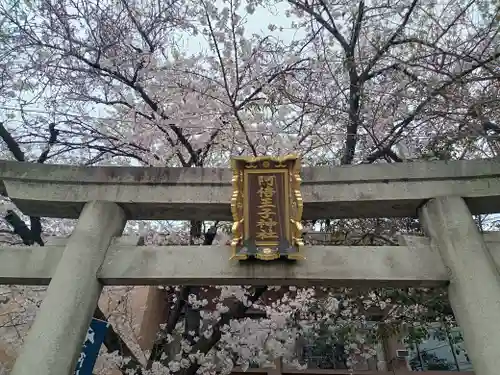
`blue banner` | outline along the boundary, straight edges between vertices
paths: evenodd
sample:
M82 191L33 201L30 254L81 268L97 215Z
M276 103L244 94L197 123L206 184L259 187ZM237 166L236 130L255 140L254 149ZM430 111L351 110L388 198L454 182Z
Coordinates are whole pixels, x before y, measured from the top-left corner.
M104 340L108 328L110 324L107 322L93 318L87 333L80 356L78 358L74 375L91 375L102 344Z

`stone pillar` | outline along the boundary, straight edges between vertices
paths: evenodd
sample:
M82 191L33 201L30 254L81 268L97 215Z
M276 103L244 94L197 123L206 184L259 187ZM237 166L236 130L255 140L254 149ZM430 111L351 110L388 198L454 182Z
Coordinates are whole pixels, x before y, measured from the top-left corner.
M274 366L269 367L267 370L267 375L282 375L283 369L283 360L281 357L274 359Z
M125 215L121 208L114 203L94 201L86 204L75 228L67 243L66 247L49 286L45 297L10 375L67 375L73 372L102 288L96 276L98 270L101 265L113 237L120 235L126 222Z
M500 276L484 241L464 200L459 197L440 197L431 200L422 207L420 216L424 229L430 237L432 245L437 248L450 275L449 295L451 306L464 335L465 345L473 364L476 375L497 375L500 367Z
M138 343L142 350L151 350L156 340L156 335L159 330L159 326L164 322L166 314L165 310L168 308L166 301L166 294L164 290L160 290L157 286L135 287L134 293L131 297L131 306L134 317L134 321L137 325L136 333L138 337Z
M384 345L384 343L380 342L375 345L376 355L375 357L376 361L376 370L378 371L382 371L387 372L388 370L387 362L385 354Z
M407 358L397 358L397 350L406 350L403 340L405 334L405 329L402 325L397 332L393 329L382 324L379 327L381 340L378 345L377 350L377 371L391 371L395 374L405 374L410 372Z
M387 370L399 375L410 374L411 372L409 369L407 358L396 358L397 350L405 350L406 348L401 339L399 334L395 334L389 336L385 338L384 346L385 346L385 363Z

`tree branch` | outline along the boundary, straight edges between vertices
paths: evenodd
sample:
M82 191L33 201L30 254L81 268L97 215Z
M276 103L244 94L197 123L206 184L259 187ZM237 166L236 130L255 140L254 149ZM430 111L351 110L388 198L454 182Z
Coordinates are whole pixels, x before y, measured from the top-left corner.
M37 161L37 163L43 163L48 159L49 151L50 153L50 148L57 142L57 138L59 134L59 130L55 129L56 124L54 123L50 123L49 126L49 138L47 146L43 152L40 155Z
M0 122L0 136L4 142L7 146L9 150L17 161L24 162L25 160L25 156L23 151L21 150L19 145L14 139L10 133L4 126L3 122Z
M224 325L229 324L231 319L238 319L243 317L248 309L242 301L233 301L227 313L221 314L220 318L215 325L212 326L212 335L208 338L203 336L193 347L191 351L192 354L199 352L205 354L214 346L215 346L220 339L222 334L221 329ZM200 365L194 362L189 368L180 370L177 375L195 375ZM258 287L252 296L248 298L248 302L252 304L258 300L267 289L267 287Z
M14 211L8 210L5 216L6 221L13 227L14 233L20 236L25 245L32 245L37 242L40 246L44 246L44 243L41 237L42 233L41 217L30 217L30 229ZM4 126L0 121L0 137L1 137L16 160L20 162L25 162L25 156L18 143L12 136L8 130ZM55 123L51 123L49 126L49 140L46 148L40 155L36 163L44 163L48 158L51 146L52 146L56 143L59 132L55 127Z

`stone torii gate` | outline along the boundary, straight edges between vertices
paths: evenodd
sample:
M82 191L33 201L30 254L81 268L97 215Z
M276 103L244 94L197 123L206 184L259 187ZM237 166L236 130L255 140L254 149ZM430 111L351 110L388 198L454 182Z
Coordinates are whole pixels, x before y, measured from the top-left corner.
M13 369L12 375L69 375L73 369L103 285L211 284L264 285L395 286L448 286L451 305L464 334L465 343L477 375L497 375L500 368L500 237L494 233L480 234L471 214L500 213L500 162L485 160L472 161L428 162L331 167L303 168L302 194L304 201L303 219L419 216L428 237L401 237L400 246L306 246L302 252L308 259L292 265L275 262L246 262L228 261L232 249L224 246L139 246L118 239L128 219L198 220L231 220L231 173L230 169L186 168L87 167L48 165L0 161L0 187L25 215L61 218L79 218L72 234L65 243L57 241L44 247L0 247L0 284L49 284L48 291Z

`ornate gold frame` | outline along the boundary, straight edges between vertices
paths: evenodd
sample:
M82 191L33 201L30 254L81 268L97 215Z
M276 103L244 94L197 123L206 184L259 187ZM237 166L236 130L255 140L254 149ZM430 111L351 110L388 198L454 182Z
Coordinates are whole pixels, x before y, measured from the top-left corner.
M300 171L301 165L299 157L293 154L280 157L265 156L253 157L232 157L231 164L233 174L232 179L232 185L233 191L231 199L231 209L233 218L232 233L233 238L231 242L232 254L231 259L243 260L248 259L248 255L244 254L237 254L237 246L244 240L243 236L244 216L242 212L244 204L244 186L243 182L245 170L256 168L255 163L268 161L279 164L285 164L293 160L292 168L289 169L289 187L290 204L288 208L289 218L291 224L290 228L292 244L297 247L298 253L288 255L288 259L301 260L306 258L300 253L303 246L302 234L303 228L301 223L303 210L303 201L300 189L301 182ZM265 248L263 253L258 255L258 258L264 260L271 260L279 258L280 255L275 253L266 253Z

